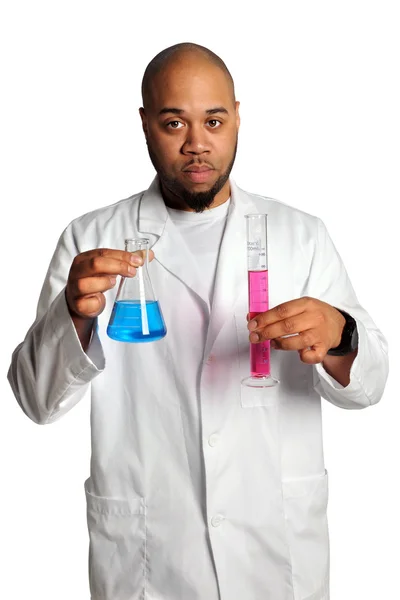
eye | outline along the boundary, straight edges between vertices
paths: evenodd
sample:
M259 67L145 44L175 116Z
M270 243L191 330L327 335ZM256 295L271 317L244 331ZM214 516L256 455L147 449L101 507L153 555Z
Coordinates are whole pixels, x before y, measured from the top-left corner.
M223 124L219 121L220 120L212 119L207 122L210 124L211 128L216 128L220 125Z
M181 128L175 125L184 125L179 121L172 121L168 123L167 122L167 127L171 126L170 128L174 129L178 129Z

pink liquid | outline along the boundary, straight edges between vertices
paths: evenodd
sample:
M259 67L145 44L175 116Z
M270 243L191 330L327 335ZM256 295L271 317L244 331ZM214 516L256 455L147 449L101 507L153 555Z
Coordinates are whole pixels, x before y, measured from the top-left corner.
M256 315L269 309L268 280L268 270L263 271L248 271L249 308L250 319L256 316ZM267 341L259 343L250 343L250 364L251 376L255 377L260 376L270 375L270 342Z

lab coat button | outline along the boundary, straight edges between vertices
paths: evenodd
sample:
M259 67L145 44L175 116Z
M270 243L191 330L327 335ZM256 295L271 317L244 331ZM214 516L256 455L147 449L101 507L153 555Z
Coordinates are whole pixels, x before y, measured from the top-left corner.
M219 441L219 437L217 434L213 434L209 437L208 442L211 447L215 447L218 443Z
M224 519L223 515L216 515L211 519L211 523L213 527L218 527L222 523Z

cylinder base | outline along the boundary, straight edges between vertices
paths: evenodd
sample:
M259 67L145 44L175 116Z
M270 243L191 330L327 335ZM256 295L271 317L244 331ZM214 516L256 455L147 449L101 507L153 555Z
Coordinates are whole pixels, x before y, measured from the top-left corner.
M248 387L259 388L267 388L274 387L279 384L279 381L270 375L265 375L261 376L252 376L245 378L241 381L241 385Z

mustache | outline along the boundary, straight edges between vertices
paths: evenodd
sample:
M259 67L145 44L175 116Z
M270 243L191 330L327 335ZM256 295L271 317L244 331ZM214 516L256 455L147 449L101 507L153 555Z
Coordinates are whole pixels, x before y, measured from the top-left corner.
M182 170L188 169L190 166L194 166L195 165L199 167L207 167L211 169L214 169L214 166L211 164L207 162L201 161L197 161L192 159L191 161L184 165L183 169Z

